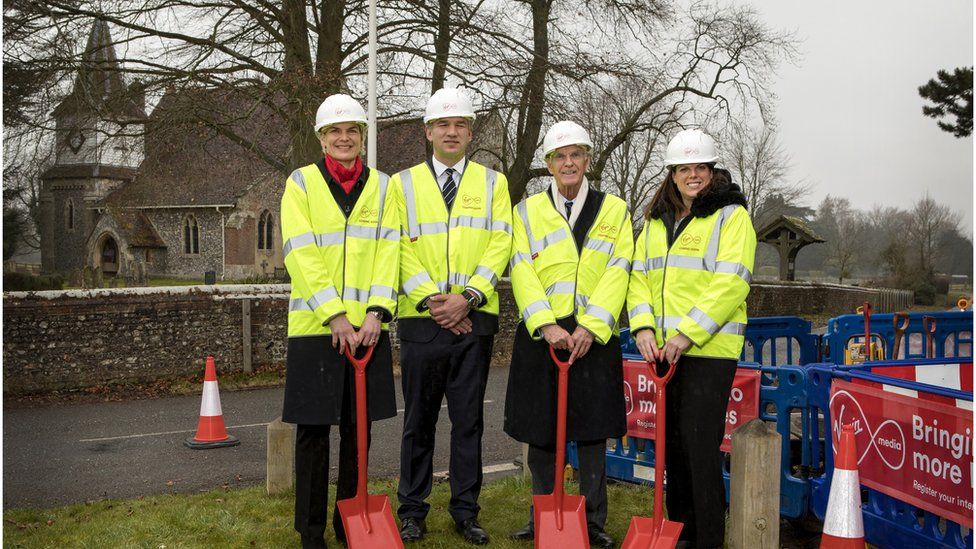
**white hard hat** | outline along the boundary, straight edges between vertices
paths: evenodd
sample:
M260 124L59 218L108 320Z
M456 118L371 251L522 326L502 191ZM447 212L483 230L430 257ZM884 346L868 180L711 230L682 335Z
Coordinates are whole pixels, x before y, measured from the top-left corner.
M474 121L476 117L471 101L468 97L457 89L453 88L441 88L434 93L428 101L423 120L425 124L437 119L452 117L463 117L468 119Z
M328 97L323 101L317 111L314 129L317 132L326 127L337 123L348 122L358 123L364 125L368 123L366 113L360 104L350 96L345 94L336 94Z
M593 146L592 142L588 133L583 127L576 123L571 121L561 121L552 125L545 135L543 143L543 158L548 157L550 153L561 147L573 145L579 145L584 147L589 151Z
M667 167L683 164L714 163L718 161L718 156L714 139L699 129L689 129L681 131L671 139L667 147L665 162Z

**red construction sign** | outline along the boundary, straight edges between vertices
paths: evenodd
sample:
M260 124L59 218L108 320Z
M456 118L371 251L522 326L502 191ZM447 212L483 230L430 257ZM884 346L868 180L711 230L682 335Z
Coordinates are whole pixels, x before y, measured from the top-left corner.
M831 387L830 415L833 432L833 446L836 451L841 424L854 424L857 446L860 482L866 486L971 528L973 523L973 419L971 410L944 403L896 393L872 386L835 379Z
M646 439L654 439L656 430L655 423L655 384L647 373L648 365L645 361L623 360L625 401L627 408L627 423L629 436ZM726 414L726 428L721 450L728 453L731 449L731 433L737 428L758 416L759 408L760 376L758 370L746 370L737 368Z

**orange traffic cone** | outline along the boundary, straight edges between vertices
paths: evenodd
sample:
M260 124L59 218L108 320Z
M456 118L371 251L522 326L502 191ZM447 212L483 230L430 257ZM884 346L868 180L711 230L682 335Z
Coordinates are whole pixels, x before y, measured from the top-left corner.
M865 544L859 478L857 466L857 452L853 424L843 425L839 445L839 450L836 456L820 548L825 549L865 549Z
M193 449L206 449L233 446L239 445L240 441L227 433L222 415L214 356L207 356L204 383L200 414L196 435L185 440L185 445Z

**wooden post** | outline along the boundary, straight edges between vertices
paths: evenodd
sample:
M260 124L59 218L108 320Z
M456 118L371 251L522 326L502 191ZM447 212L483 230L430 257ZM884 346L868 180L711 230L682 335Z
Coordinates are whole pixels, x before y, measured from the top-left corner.
M294 463L294 426L283 422L279 417L268 424L267 433L267 467L266 490L269 495L274 495L286 492L292 488L294 475L293 471Z
M757 417L737 430L732 435L730 503L730 526L729 547L737 549L779 548L781 435Z
M252 358L251 325L250 299L242 299L242 342L243 368L246 373L252 373Z

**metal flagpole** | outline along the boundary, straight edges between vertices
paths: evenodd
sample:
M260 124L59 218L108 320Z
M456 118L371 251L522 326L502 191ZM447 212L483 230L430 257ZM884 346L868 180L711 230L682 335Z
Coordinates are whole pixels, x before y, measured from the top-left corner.
M368 64L368 117L369 125L367 135L367 165L372 169L376 169L376 151L377 123L376 113L377 105L377 91L376 87L377 71L376 66L377 44L376 0L369 0L369 41Z

